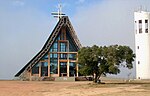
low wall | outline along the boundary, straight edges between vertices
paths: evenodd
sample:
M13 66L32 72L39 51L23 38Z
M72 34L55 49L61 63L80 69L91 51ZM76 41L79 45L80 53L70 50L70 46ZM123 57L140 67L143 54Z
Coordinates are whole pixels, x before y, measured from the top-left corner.
M55 81L58 82L62 81L65 82L75 82L75 77L55 77Z

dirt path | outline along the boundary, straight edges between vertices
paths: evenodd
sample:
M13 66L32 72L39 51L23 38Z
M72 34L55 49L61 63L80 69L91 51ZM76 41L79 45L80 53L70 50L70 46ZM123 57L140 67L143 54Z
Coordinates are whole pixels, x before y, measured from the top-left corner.
M100 95L105 96L102 94L113 94L125 92L145 92L145 89L140 88L141 85L123 85L119 86L113 85L114 84L108 86L104 85L97 86L90 84L92 82L50 82L46 81L40 82L33 81L35 82L21 81L0 81L0 96L102 96Z

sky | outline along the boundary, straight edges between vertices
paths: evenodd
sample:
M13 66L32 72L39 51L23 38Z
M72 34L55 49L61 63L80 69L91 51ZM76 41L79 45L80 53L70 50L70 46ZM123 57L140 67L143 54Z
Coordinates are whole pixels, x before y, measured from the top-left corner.
M72 24L80 41L83 46L91 46L95 44L100 46L107 45L114 45L116 44L121 45L125 45L130 46L134 51L134 12L138 10L142 5L142 9L150 11L150 0L0 0L0 79L13 79L14 75L26 64L38 53L43 46L46 41L51 33L57 22L57 20L51 16L51 12L57 11L57 6L60 2L63 7L62 11L69 17ZM131 70L123 69L120 74L115 77L127 78L127 74L131 73L131 78L135 78L135 67Z

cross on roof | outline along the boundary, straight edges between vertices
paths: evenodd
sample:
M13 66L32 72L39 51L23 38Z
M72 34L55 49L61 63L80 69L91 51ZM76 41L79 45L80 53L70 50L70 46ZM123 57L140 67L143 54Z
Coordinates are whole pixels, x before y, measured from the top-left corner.
M62 5L60 4L58 4L58 12L53 12L51 13L54 17L58 19L58 22L60 18L66 14L62 13Z

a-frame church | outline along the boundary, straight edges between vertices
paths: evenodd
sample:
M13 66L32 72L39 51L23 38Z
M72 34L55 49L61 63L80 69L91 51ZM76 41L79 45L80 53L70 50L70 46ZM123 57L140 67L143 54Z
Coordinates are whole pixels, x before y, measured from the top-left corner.
M41 78L48 77L46 78L57 77L74 77L74 76L78 77L78 51L81 47L80 41L79 41L71 23L69 20L68 16L62 16L59 20L57 24L51 34L43 47L38 54L31 59L15 76L15 77L19 77L22 80L41 80Z

